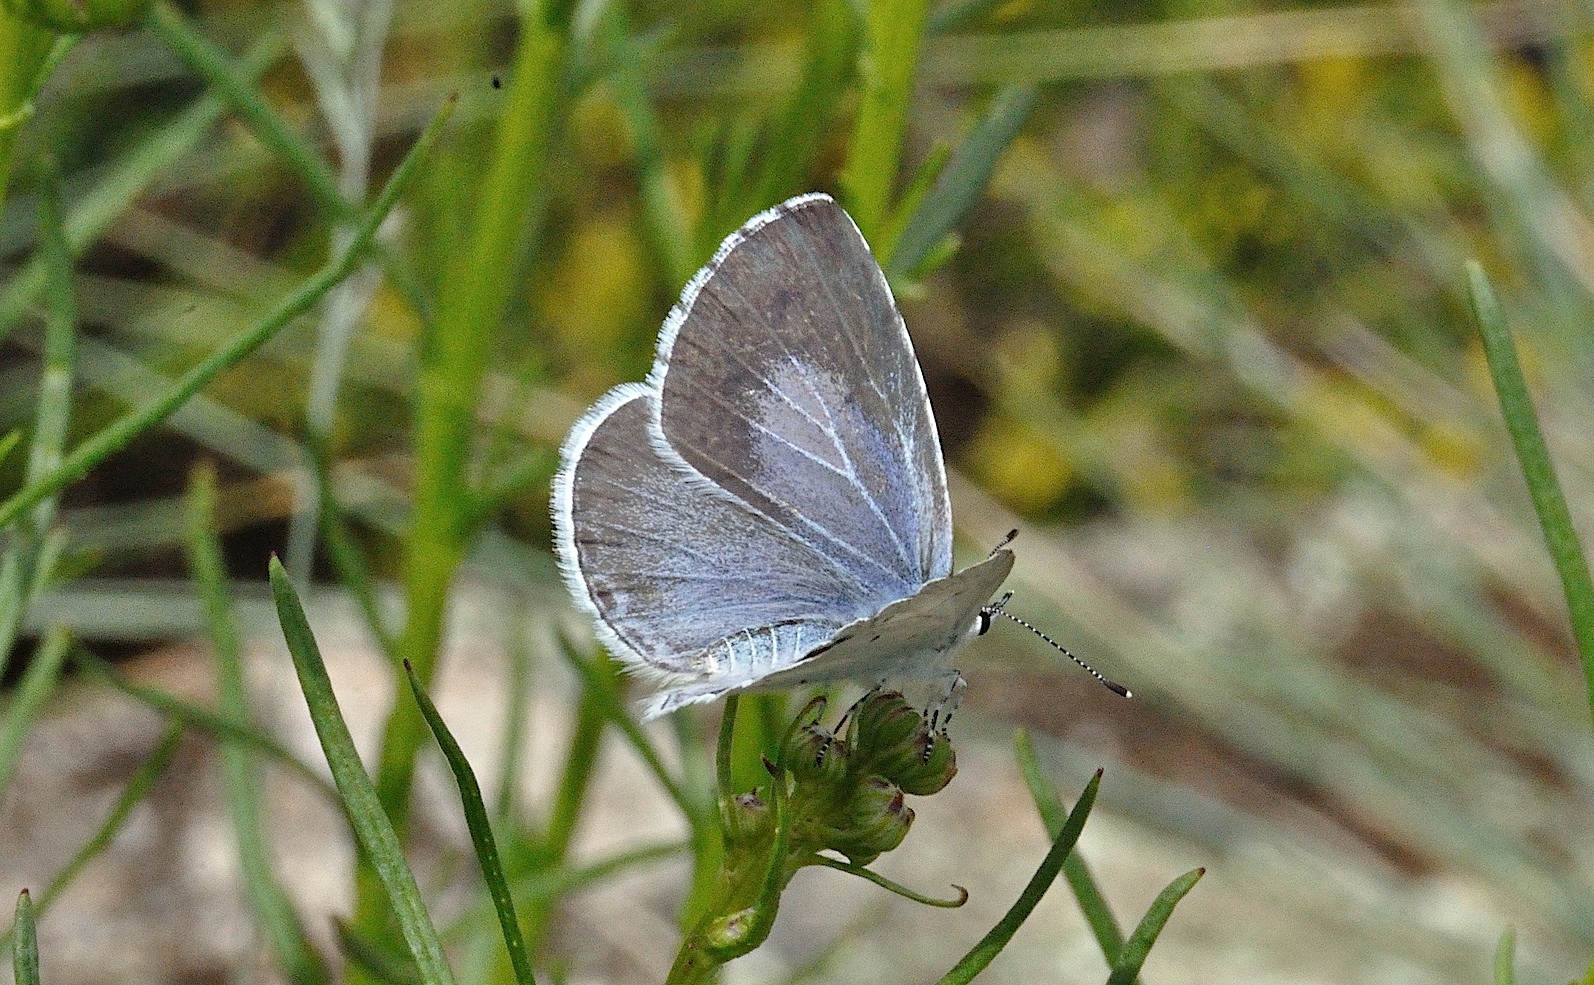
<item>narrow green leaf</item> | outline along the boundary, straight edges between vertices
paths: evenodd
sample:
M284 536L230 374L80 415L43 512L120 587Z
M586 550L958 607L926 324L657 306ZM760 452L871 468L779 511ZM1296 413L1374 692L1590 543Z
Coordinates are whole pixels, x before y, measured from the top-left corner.
M1500 937L1494 957L1494 985L1515 985L1514 963L1516 941L1514 927L1507 926Z
M375 786L363 767L340 710L317 645L296 594L278 559L273 556L269 564L270 583L281 625L313 723L347 813L366 856L380 880L423 981L430 985L452 985L454 979L443 955L437 934L397 837L377 797Z
M55 684L72 638L69 631L61 626L51 629L26 670L0 726L0 796L6 791L17 758L39 711Z
M22 512L83 475L145 431L157 425L224 370L234 366L319 301L323 295L352 271L378 228L415 175L420 164L438 138L458 99L450 99L434 118L396 170L346 248L262 320L239 335L186 372L172 388L79 444L59 465L0 504L0 529L12 524Z
M772 116L766 128L767 141L759 165L751 201L742 200L726 231L745 219L754 210L764 208L806 188L815 161L830 131L825 124L830 119L856 63L859 20L846 0L823 0L813 6L802 78L784 105Z
M1199 868L1177 878L1161 892L1128 939L1113 966L1107 985L1127 985L1135 981L1151 948L1179 901L1205 873L1205 868Z
M405 670L411 691L455 778L475 852L495 910L516 980L521 985L534 985L535 981L525 943L521 935L513 900L503 870L485 803L473 769L411 667L406 661Z
M940 985L962 985L970 981L994 960L1034 909L1062 869L1064 860L1076 844L1095 799L1103 773L1099 769L1089 782L1064 823L1051 848L1018 899L1004 916L940 981Z
M1572 628L1584 669L1590 713L1594 717L1594 582L1538 422L1508 327L1486 274L1478 263L1470 261L1467 268L1473 313L1483 339L1488 365L1534 506L1567 601Z
M264 935L286 977L298 985L317 985L328 980L327 970L312 946L288 899L275 876L262 818L259 777L246 744L223 740L220 751L223 784L233 822L245 888ZM189 564L200 591L217 666L219 716L253 728L241 660L239 636L232 609L220 544L216 534L216 480L214 468L204 465L195 470L189 490L187 544Z
M1076 852L1071 852L1064 863L1063 873L1110 968L1122 950L1124 940L1123 933L1082 857ZM1019 767L1033 798L1049 836L1058 837L1065 822L1064 810L1060 797L1041 766L1027 730L1020 729L1015 732L1015 752Z
M39 954L34 909L29 890L24 887L19 894L15 910L13 946L13 966L16 985L40 985Z
M986 187L1001 157L1035 109L1039 92L1034 85L1017 84L1005 87L994 97L975 127L958 147L898 238L886 264L888 274L899 276L917 272L938 246L961 222Z

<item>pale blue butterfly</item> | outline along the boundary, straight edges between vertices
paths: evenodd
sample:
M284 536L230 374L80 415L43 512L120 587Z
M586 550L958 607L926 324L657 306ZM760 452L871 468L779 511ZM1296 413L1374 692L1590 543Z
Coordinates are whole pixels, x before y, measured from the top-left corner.
M956 679L950 654L985 629L1000 607L987 604L1014 566L1014 554L1000 547L979 564L951 573L951 514L942 454L920 367L884 276L852 219L829 196L809 193L762 212L724 240L709 263L692 278L661 329L654 366L644 382L621 385L604 396L571 428L553 486L552 515L561 570L576 604L592 616L599 639L630 669L652 680L658 692L643 708L647 718L729 693L852 679L872 683L895 677Z

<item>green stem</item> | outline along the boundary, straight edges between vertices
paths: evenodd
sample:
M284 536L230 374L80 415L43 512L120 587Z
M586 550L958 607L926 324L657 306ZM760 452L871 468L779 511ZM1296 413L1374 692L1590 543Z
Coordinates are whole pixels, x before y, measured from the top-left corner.
M472 531L474 497L466 475L482 382L500 323L519 268L509 259L519 255L528 209L539 196L564 64L564 39L559 31L534 15L523 18L520 47L491 162L483 181L472 236L441 282L436 319L425 339L416 384L414 502L404 554L402 576L407 616L396 646L423 686L430 685L435 670L453 578L465 554ZM384 732L376 781L379 797L401 839L405 835L415 758L428 733L419 712L396 691L394 709ZM386 917L382 894L364 866L357 875L355 930L369 939L381 939ZM395 679L394 688L408 690Z

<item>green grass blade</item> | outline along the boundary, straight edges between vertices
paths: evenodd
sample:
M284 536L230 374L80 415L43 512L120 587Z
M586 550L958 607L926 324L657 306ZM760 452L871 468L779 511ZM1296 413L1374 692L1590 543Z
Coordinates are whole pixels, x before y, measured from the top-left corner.
M29 890L24 887L19 894L15 910L13 946L13 966L16 985L40 985L39 956L34 909Z
M354 268L377 229L415 175L420 164L438 138L457 100L451 99L435 116L387 183L374 206L366 214L349 245L268 315L186 372L171 389L79 444L62 463L0 504L0 529L12 524L22 512L76 480L145 431L158 424L223 371L237 364L311 307Z
M1538 518L1566 597L1573 633L1583 664L1591 716L1594 716L1594 582L1537 419L1508 326L1486 274L1476 262L1467 264L1472 309L1484 343L1487 362Z
M48 312L45 327L45 353L36 406L33 434L25 474L29 483L58 465L71 415L77 319L73 293L72 261L63 230L58 175L52 158L47 157L40 198L40 256L43 264ZM11 538L0 571L0 675L4 674L24 613L52 571L60 545L48 543L56 505L53 496L39 503L16 537ZM0 770L0 790L4 786Z
M300 985L317 985L328 980L328 975L273 872L270 851L266 843L258 772L254 768L249 748L239 742L222 741L220 751L222 780L232 819L245 888L256 917L280 967L289 980ZM213 467L196 469L189 489L188 560L202 597L209 633L216 657L219 712L223 717L249 726L251 720L241 658L239 636L226 583L225 569L216 529L216 479Z
M473 769L430 698L422 687L410 666L406 662L405 669L411 691L453 774L460 793L462 806L477 858L494 907L517 982L521 985L534 985L535 981L526 945L521 935L513 900L503 870L485 803Z
M1070 852L1064 862L1063 873L1109 966L1113 964L1122 950L1124 942L1123 933L1082 857L1077 852ZM1049 836L1055 838L1060 835L1066 819L1060 796L1042 768L1027 730L1020 729L1015 732L1015 752L1018 764Z
M1493 969L1495 985L1514 985L1515 981L1514 965L1516 940L1514 928L1509 926L1502 933L1495 952Z
M5 793L15 763L35 717L57 681L71 638L70 632L60 626L51 630L28 666L0 727L0 797Z
M412 430L414 467L413 506L404 543L402 580L406 616L398 647L424 684L430 681L441 644L450 587L475 530L467 524L473 500L468 484L482 384L512 290L517 286L527 239L540 225L546 157L559 129L555 113L564 97L565 39L563 32L534 17L521 20L519 45L489 164L481 178L467 240L443 269L434 318L425 335L415 381L415 406ZM400 831L405 828L416 753L427 740L426 727L408 702L398 701L383 736L376 782L383 802ZM355 925L369 935L381 917L365 876L357 887Z
M930 190L906 224L889 255L886 265L888 274L899 276L917 271L962 220L986 187L999 160L1037 105L1039 92L1034 85L1007 86L995 96L975 127L952 155Z
M1124 946L1108 979L1108 985L1128 985L1135 980L1152 946L1178 903L1205 873L1205 868L1199 868L1177 878L1160 893Z
M452 985L453 978L415 878L404 857L402 847L378 799L376 789L359 758L300 602L277 557L269 562L270 584L284 634L316 731L351 822L366 857L381 882L422 980L430 985Z
M940 985L962 985L970 981L994 960L1033 910L1062 869L1063 861L1076 844L1095 799L1103 773L1099 769L1089 782L1064 823L1051 848L1018 899L1004 916L940 981Z

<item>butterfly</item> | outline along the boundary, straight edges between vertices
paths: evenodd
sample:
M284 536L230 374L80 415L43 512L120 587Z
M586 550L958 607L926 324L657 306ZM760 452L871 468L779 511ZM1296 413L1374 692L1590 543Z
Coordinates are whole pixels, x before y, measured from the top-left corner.
M1002 546L978 563L953 574L951 510L941 449L920 366L884 275L851 217L827 195L807 193L757 215L724 240L710 262L691 279L661 328L654 365L645 380L611 389L576 422L563 445L551 506L560 569L575 603L592 617L598 637L625 666L654 685L644 719L731 693L848 680L876 683L892 678L959 680L950 659L960 646L986 630L999 607L988 604L1013 568L1014 554Z

